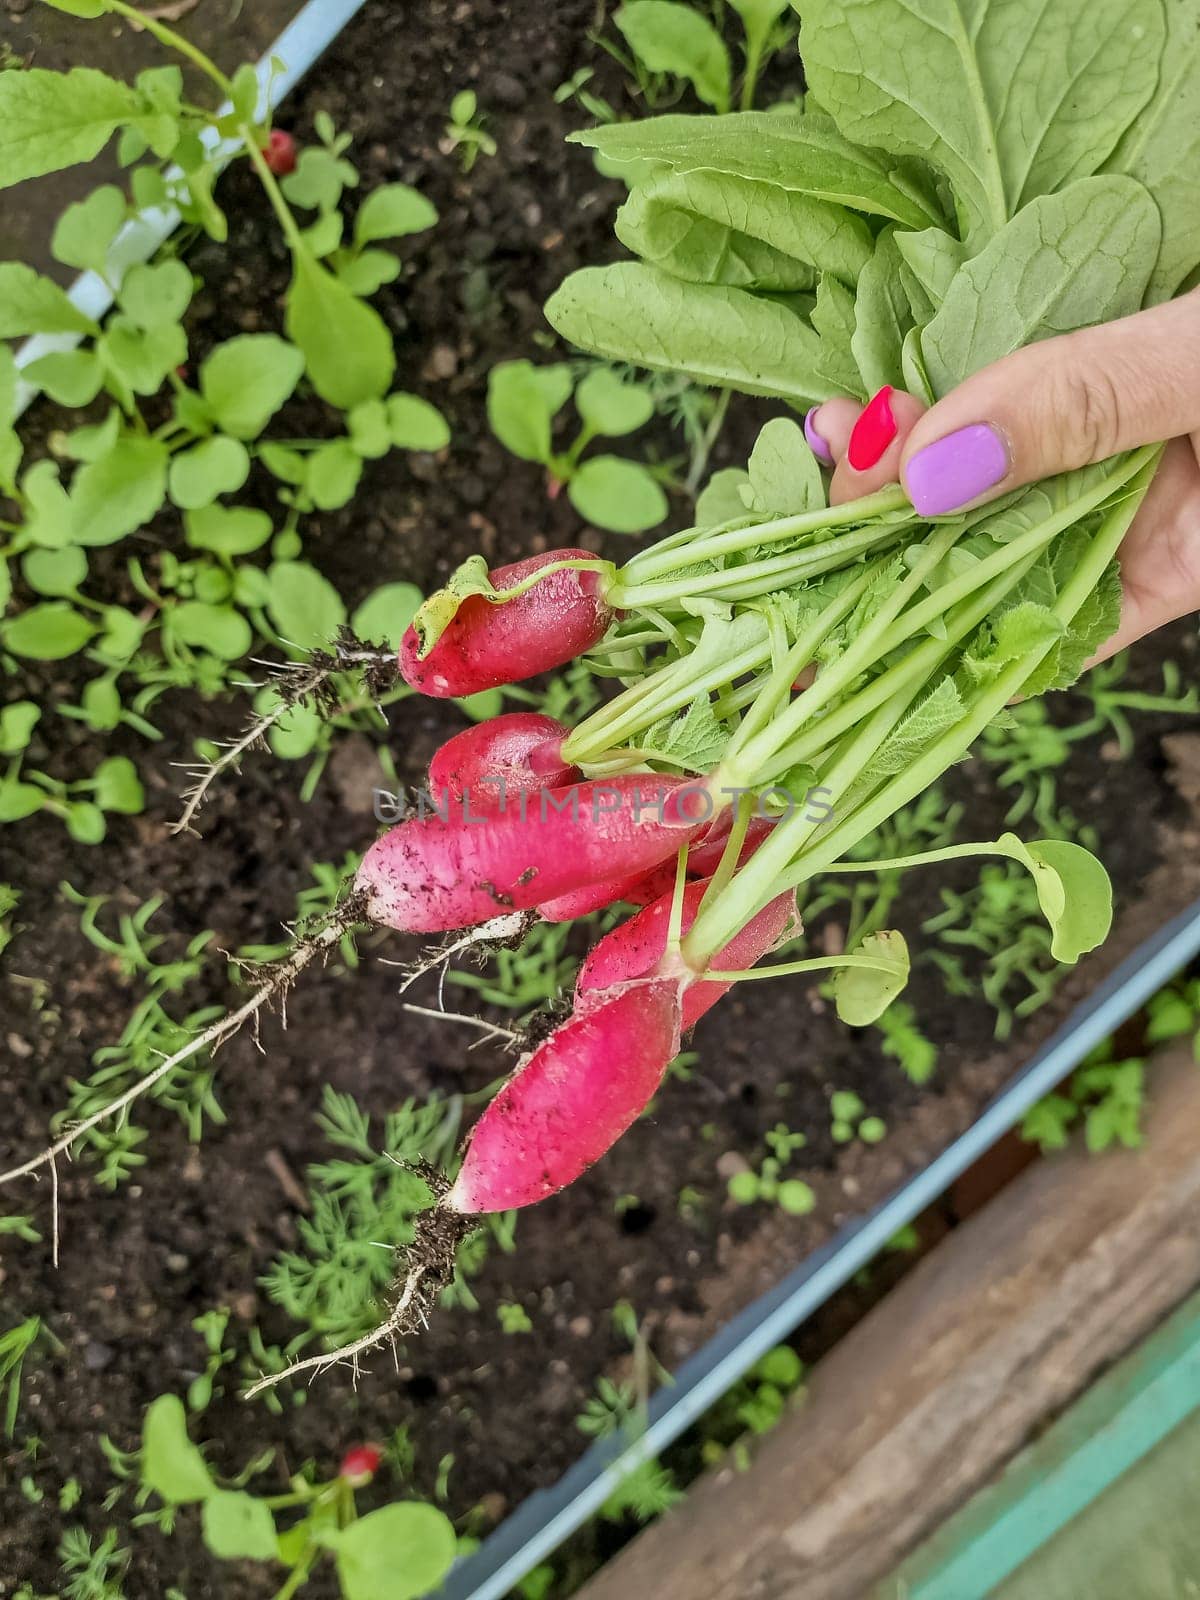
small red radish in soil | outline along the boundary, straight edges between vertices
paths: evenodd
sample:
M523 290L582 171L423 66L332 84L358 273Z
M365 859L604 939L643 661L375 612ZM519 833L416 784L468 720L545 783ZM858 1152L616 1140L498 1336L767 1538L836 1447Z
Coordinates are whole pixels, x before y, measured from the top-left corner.
M520 792L573 783L579 771L561 759L561 743L569 731L553 718L535 713L507 713L463 730L440 747L429 766L429 789L436 803L444 796L457 803L467 796L470 808L477 816L507 808Z
M267 167L277 177L287 176L296 170L298 156L298 147L295 138L286 131L276 128L271 131L263 154Z
M617 874L638 876L674 854L709 824L713 801L699 782L642 774L539 790L483 821L433 815L408 820L389 830L369 848L356 877L364 914L370 920L406 932L440 932L485 922L501 913L526 909Z
M438 698L465 696L519 680L562 665L591 648L605 635L615 615L604 599L605 577L594 570L558 570L512 599L494 602L477 593L465 596L424 656L420 611L404 635L399 652L400 673L411 688ZM564 548L492 570L487 576L497 591L513 587L540 570L565 559L596 560L590 551ZM424 604L436 607L446 591Z
M345 1455L341 1464L339 1475L353 1489L364 1487L371 1482L382 1461L382 1452L379 1447L372 1444L361 1444L350 1449Z
M668 893L608 933L592 948L577 977L577 996L606 991L631 979L656 977L665 952L673 895ZM776 947L789 932L800 931L793 890L777 896L749 922L715 955L709 965L713 971L740 971L749 968ZM682 1030L693 1026L733 985L696 978L689 982L682 995ZM702 881L690 884L684 889L682 933L689 932L709 883Z
M648 1105L679 1048L681 1019L678 981L630 984L617 992L581 997L573 1015L520 1064L472 1130L459 1177L442 1203L451 1210L472 1215L518 1208L545 1199L574 1181L615 1143Z

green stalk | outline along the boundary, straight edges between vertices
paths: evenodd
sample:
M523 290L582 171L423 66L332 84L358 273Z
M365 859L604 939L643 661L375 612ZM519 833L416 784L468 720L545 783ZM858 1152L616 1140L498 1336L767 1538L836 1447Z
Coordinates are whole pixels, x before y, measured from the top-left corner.
M898 969L895 962L860 954L852 953L840 956L811 958L769 966L731 971L713 970L704 972L704 981L725 982L731 983L774 978L834 969L855 967L892 974Z
M1050 640L1007 666L955 726L942 735L907 771L887 780L872 798L828 831L817 844L804 848L817 826L801 815L781 824L718 900L698 917L684 944L685 959L694 970L701 970L733 934L784 888L800 886L843 856L867 835L920 794L967 751L989 722L1007 705L1054 646ZM1155 468L1161 447L1136 452L1136 477L1120 472L1118 483L1129 483L1131 491L1110 508L1090 547L1051 608L1068 625L1102 577L1133 520ZM856 736L824 781L836 798L847 790L870 756L866 730Z
M226 98L232 100L233 96L232 82L207 55L183 36L161 22L153 15L121 0L105 0L106 11L125 17L152 34L161 44L185 57L216 84Z

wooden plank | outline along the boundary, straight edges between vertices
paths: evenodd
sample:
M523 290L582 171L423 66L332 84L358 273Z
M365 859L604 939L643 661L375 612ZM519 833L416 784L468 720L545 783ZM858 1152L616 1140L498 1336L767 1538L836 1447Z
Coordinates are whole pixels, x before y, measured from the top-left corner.
M807 1403L762 1442L748 1473L722 1470L700 1481L679 1509L645 1532L582 1592L590 1600L857 1600L997 1472L1041 1427L1200 1284L1200 1073L1183 1049L1166 1053L1152 1068L1153 1095L1144 1149L1093 1158L1078 1150L1036 1165L934 1252L842 1342L814 1374Z

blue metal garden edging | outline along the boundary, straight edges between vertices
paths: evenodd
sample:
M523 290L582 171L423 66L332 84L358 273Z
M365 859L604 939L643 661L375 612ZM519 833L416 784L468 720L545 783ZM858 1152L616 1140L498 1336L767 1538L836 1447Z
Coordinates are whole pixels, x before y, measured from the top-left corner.
M652 1397L645 1429L633 1442L612 1439L596 1443L552 1488L534 1494L474 1553L452 1570L438 1600L498 1600L592 1516L628 1474L672 1443L775 1346L792 1333L939 1196L1027 1112L1200 951L1200 900L1144 943L1089 996L959 1138L887 1200L844 1228L773 1288L748 1306L679 1369L675 1382Z
M294 87L362 7L366 0L309 0L255 65L264 109L274 109ZM180 214L172 207L161 207L141 211L123 226L110 248L110 259L121 264L117 277L136 263L147 261L180 224ZM108 282L91 270L76 278L67 295L76 308L96 322L112 307L113 294ZM26 340L15 353L18 370L47 354L75 348L83 334L38 334ZM205 129L202 141L221 166L241 148L237 141L221 141L214 129ZM23 412L39 391L26 381L19 387L16 416ZM219 110L218 116L231 109L227 101Z

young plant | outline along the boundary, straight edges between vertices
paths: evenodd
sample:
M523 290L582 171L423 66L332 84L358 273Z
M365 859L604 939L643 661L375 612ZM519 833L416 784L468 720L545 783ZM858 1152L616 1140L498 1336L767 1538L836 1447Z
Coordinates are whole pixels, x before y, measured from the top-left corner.
M673 0L626 0L613 19L634 59L631 64L647 103L657 106L662 100L661 80L675 78L689 82L698 98L719 114L732 110L734 70L725 40L699 8ZM752 107L762 65L794 36L794 25L783 21L789 9L788 0L729 0L744 29L744 65L739 98L742 111Z
M450 102L449 119L446 126L444 147L448 153L458 150L461 168L464 173L469 173L480 155L491 157L497 153L496 140L485 131L483 117L478 108L477 96L474 90L466 89L456 93Z
M278 1594L290 1597L300 1592L324 1561L332 1562L342 1600L414 1600L436 1588L457 1556L457 1539L452 1525L442 1512L422 1502L394 1502L360 1516L354 1496L373 1481L382 1453L368 1444L347 1450L336 1477L324 1483L304 1473L292 1478L288 1493L262 1498L241 1487L222 1487L188 1434L186 1410L176 1396L164 1395L151 1404L144 1420L139 1470L143 1494L157 1496L167 1508L198 1507L204 1546L220 1560L265 1562L284 1569L284 1583ZM277 1521L280 1512L301 1514L283 1530Z
M839 1090L832 1093L830 1102L831 1136L835 1143L848 1144L856 1138L867 1144L878 1144L886 1135L886 1125L879 1117L866 1115L866 1108L860 1097L853 1091Z
M1132 1149L1142 1144L1141 1119L1145 1095L1145 1062L1140 1058L1112 1060L1112 1041L1107 1041L1092 1052L1085 1064L1072 1075L1064 1093L1051 1093L1028 1112L1020 1128L1023 1139L1038 1144L1044 1155L1067 1147L1072 1128L1082 1121L1088 1151L1097 1155L1117 1144Z
M545 467L549 495L554 498L565 484L570 501L581 516L598 527L620 533L639 533L661 522L668 512L668 501L654 473L640 463L606 453L580 459L596 437L623 437L643 427L654 414L654 400L646 386L620 378L609 366L595 365L575 384L571 367L564 363L536 366L524 359L498 364L488 376L488 420L495 435L514 455ZM582 425L566 450L555 450L552 438L554 421L572 394Z

